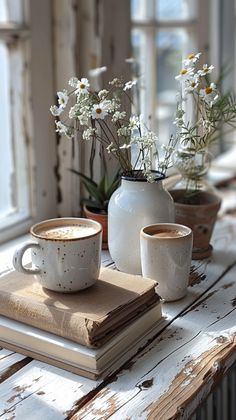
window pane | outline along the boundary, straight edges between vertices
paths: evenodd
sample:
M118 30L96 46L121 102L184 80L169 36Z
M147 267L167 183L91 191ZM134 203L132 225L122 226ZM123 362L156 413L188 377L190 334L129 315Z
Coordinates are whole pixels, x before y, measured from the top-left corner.
M11 187L13 171L13 162L12 155L10 122L10 111L9 94L10 90L9 71L9 63L7 49L3 42L0 42L0 93L1 91L0 100L0 110L1 108L0 119L1 134L0 141L0 157L1 155L0 174L1 183L0 192L0 218L4 215L12 211L11 194Z
M176 96L179 86L174 77L180 72L183 52L187 56L186 45L190 46L190 36L185 29L174 29L172 30L162 30L157 32L156 37L157 60L156 65L157 70L156 75L157 80L156 85L157 88L156 93L156 112L155 116L156 122L156 129L162 142L167 143L170 136L174 131L174 127L173 123L176 104Z
M1 179L0 188L0 229L5 226L11 224L11 219L14 213L14 218L18 217L18 220L24 219L29 216L30 212L29 183L29 176L27 164L28 160L27 152L25 118L26 96L26 91L24 88L24 80L25 76L24 67L24 50L21 41L14 44L14 48L11 44L6 44L2 41L0 45L0 105L1 109L0 118L1 133L0 142L0 175Z
M173 98L173 92L175 92L177 87L175 76L179 73L181 65L182 57L183 52L186 50L187 32L183 29L177 29L175 30L164 30L158 31L156 37L157 59L157 92L159 96Z
M143 37L141 32L137 30L133 30L132 33L132 54L133 58L132 69L132 73L133 79L138 79L138 85L132 89L133 101L135 108L135 109L138 114L141 112L140 105L140 87L141 65L141 48L143 44Z
M131 0L131 16L133 20L138 20L153 19L155 14L155 0Z
M0 23L5 23L12 22L19 23L23 21L23 13L22 0L0 0Z
M196 15L196 11L197 1L193 0L156 0L156 18L159 20L176 20L174 19L182 20L194 18Z

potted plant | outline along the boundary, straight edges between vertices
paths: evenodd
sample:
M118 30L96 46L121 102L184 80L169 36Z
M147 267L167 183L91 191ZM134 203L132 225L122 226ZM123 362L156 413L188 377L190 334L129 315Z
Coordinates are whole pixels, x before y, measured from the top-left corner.
M177 108L176 117L174 122L178 129L179 145L173 159L175 165L181 173L183 178L182 187L171 191L172 196L175 202L176 222L184 224L192 228L194 234L193 253L193 259L200 259L205 258L211 255L212 248L210 244L210 240L218 211L220 207L221 199L217 194L207 191L204 187L203 179L209 168L211 159L210 148L211 144L216 140L223 125L228 124L231 129L235 128L236 112L236 105L234 99L231 94L221 96L218 88L216 84L210 82L209 77L214 67L204 64L200 69L198 65L200 54L191 54L183 62L183 67L176 79L181 83L181 91L180 100L177 104Z
M96 221L100 222L103 228L102 247L104 250L108 248L108 228L107 226L108 222L108 218L107 214L108 206L109 201L114 191L118 188L120 181L119 170L110 181L106 171L98 183L91 178L76 170L71 169L71 173L72 172L80 177L82 183L86 190L89 195L89 198L82 198L81 203L83 206L83 213L85 217Z
M111 256L120 270L137 274L141 274L139 237L140 229L145 225L153 223L174 221L174 207L173 200L168 192L163 188L162 181L166 177L166 172L171 163L171 156L176 144L176 139L171 137L168 145L163 149L156 136L148 127L141 117L133 112L132 99L130 91L137 81L124 81L116 78L109 83L109 87L96 92L92 90L88 79L72 77L69 81L70 91L64 90L58 93L58 104L51 107L51 112L56 118L56 130L70 138L76 138L80 141L92 141L98 143L117 160L122 173L120 187L114 192L109 201L108 212L108 243ZM127 101L130 105L127 113Z

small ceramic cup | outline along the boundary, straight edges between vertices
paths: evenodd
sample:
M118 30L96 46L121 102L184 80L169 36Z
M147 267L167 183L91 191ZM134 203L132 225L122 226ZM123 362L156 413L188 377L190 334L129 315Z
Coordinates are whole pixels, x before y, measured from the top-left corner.
M92 285L98 279L101 262L102 227L99 223L89 219L77 218L57 218L43 221L31 227L30 232L32 237L32 241L26 242L14 252L13 263L15 269L26 274L35 274L43 287L54 291L66 293L76 292ZM31 247L31 257L34 268L30 268L24 267L22 261L24 252Z
M173 223L159 223L144 227L141 231L140 236L141 257L142 275L158 282L157 289L158 294L166 301L172 301L180 299L186 295L189 278L192 250L192 245L193 239L192 230L186 226Z

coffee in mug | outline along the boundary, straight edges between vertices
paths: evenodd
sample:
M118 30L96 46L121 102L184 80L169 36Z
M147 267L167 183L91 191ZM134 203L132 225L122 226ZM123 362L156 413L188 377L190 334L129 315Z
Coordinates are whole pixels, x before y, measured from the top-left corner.
M153 234L152 235L152 236L162 238L174 238L184 236L184 233L178 230L167 230L163 229L165 230L159 230Z
M142 275L157 281L157 292L165 301L172 301L180 299L186 295L189 278L192 250L192 245L193 239L192 234L192 230L186 226L173 223L161 223L150 225L143 228L140 233L140 242Z
M56 291L66 293L75 292L86 288L92 285L98 279L101 262L101 253L102 227L99 223L89 219L77 218L59 218L43 221L31 227L30 232L33 240L24 244L16 250L13 259L13 264L15 269L26 274L35 274L43 287ZM22 263L23 255L28 248L31 248L31 253L33 268L24 267Z

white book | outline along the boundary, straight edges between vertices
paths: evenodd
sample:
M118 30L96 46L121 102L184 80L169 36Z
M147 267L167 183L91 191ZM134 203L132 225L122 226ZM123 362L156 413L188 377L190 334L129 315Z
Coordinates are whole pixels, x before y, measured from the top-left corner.
M163 327L164 320L161 313L161 303L159 302L153 307L127 326L100 348L96 349L92 349L56 335L11 319L0 315L0 344L8 349L16 351L29 356L90 378L95 379L101 376L108 376L121 366L135 354L138 350L146 345L150 339L156 335L159 330Z

